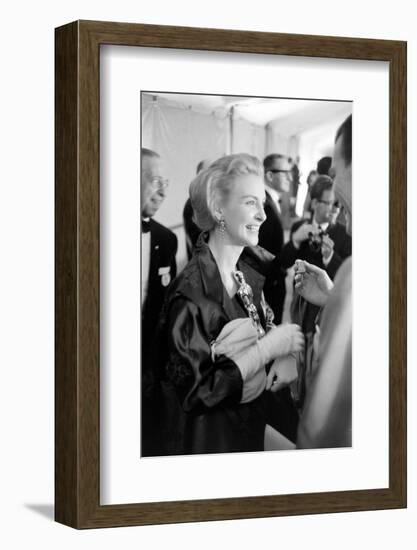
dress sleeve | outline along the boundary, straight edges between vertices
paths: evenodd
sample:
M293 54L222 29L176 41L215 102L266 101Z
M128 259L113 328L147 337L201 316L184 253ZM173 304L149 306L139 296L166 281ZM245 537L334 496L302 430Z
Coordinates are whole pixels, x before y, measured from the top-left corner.
M243 381L239 370L235 362L224 355L216 356L214 361L211 356L210 344L199 313L198 307L192 302L184 298L177 298L171 303L168 313L167 325L168 347L168 358L166 366L166 372L169 379L175 386L184 410L188 412L192 411L199 412L208 408L239 403L242 397Z

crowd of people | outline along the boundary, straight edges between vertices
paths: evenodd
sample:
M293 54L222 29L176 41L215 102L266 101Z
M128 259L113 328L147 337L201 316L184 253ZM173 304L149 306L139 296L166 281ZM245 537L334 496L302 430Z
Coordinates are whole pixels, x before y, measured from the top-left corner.
M211 161L202 161L191 184L183 215L189 262L178 275L175 258L178 244L176 234L152 219L168 193L167 182L161 175L161 158L154 150L141 149L142 261L142 336L141 416L142 456L253 451L280 449L351 446L351 205L352 119L350 115L336 133L333 157L321 158L307 178L309 188L302 219L295 218L295 207L300 175L297 162L281 154L270 154L262 161L249 154L233 154ZM283 323L287 272L291 267L295 272L290 310L291 323Z

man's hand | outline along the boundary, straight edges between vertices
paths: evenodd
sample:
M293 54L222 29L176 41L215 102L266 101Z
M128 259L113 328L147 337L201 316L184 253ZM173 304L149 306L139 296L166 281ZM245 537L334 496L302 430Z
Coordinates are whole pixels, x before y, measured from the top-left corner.
M322 244L321 249L323 260L326 262L330 261L332 254L333 256L334 246L334 241L326 234L324 234L322 238Z
M322 269L305 261L297 260L295 276L295 288L298 294L300 295L309 302L315 305L321 306L325 305L333 287L333 283L327 273ZM303 273L298 271L301 266L306 270Z
M302 224L293 234L292 237L292 241L294 245L297 249L300 247L301 243L309 238L309 233L314 233L316 232L312 224L304 223L306 224Z

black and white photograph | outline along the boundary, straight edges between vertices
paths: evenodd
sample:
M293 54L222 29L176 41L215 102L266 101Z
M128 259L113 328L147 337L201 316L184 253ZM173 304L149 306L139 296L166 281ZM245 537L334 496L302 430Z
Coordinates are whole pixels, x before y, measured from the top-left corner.
M266 543L300 549L338 550L412 548L416 530L417 396L417 254L417 38L411 2L383 3L286 2L221 0L199 5L187 1L111 2L77 0L48 3L48 10L31 1L2 2L2 184L1 357L2 373L2 523L0 547L9 550L39 547L45 550L127 549L212 550L214 546L250 550Z
M178 93L163 91L141 91L139 96L141 119L140 177L141 255L141 294L141 457L352 447L352 125L353 101L345 100L240 96Z

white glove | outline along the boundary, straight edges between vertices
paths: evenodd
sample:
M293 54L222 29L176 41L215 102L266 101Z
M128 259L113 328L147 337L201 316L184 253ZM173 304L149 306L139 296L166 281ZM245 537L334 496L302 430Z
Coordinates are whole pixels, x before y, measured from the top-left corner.
M285 356L291 353L302 351L304 344L304 337L299 326L295 324L278 325L271 329L266 335L244 351L244 353L236 355L233 359L238 366L241 372L243 380L253 377L257 371L271 361L281 356Z
M219 355L224 354L235 362L239 369L243 380L242 403L253 401L266 387L266 376L265 365L277 357L287 355L291 352L302 350L304 338L298 325L285 325L275 326L261 339L257 341L257 332L250 318L233 320L225 325L215 342L211 346L212 359Z
M285 356L291 353L302 351L304 344L304 337L299 326L295 324L283 324L278 326L273 327L262 339L258 340L257 344L260 348L264 363L265 364L274 359L280 356Z
M266 389L275 392L287 386L296 380L298 376L297 363L296 355L291 354L287 356L275 359L268 374L266 384Z

